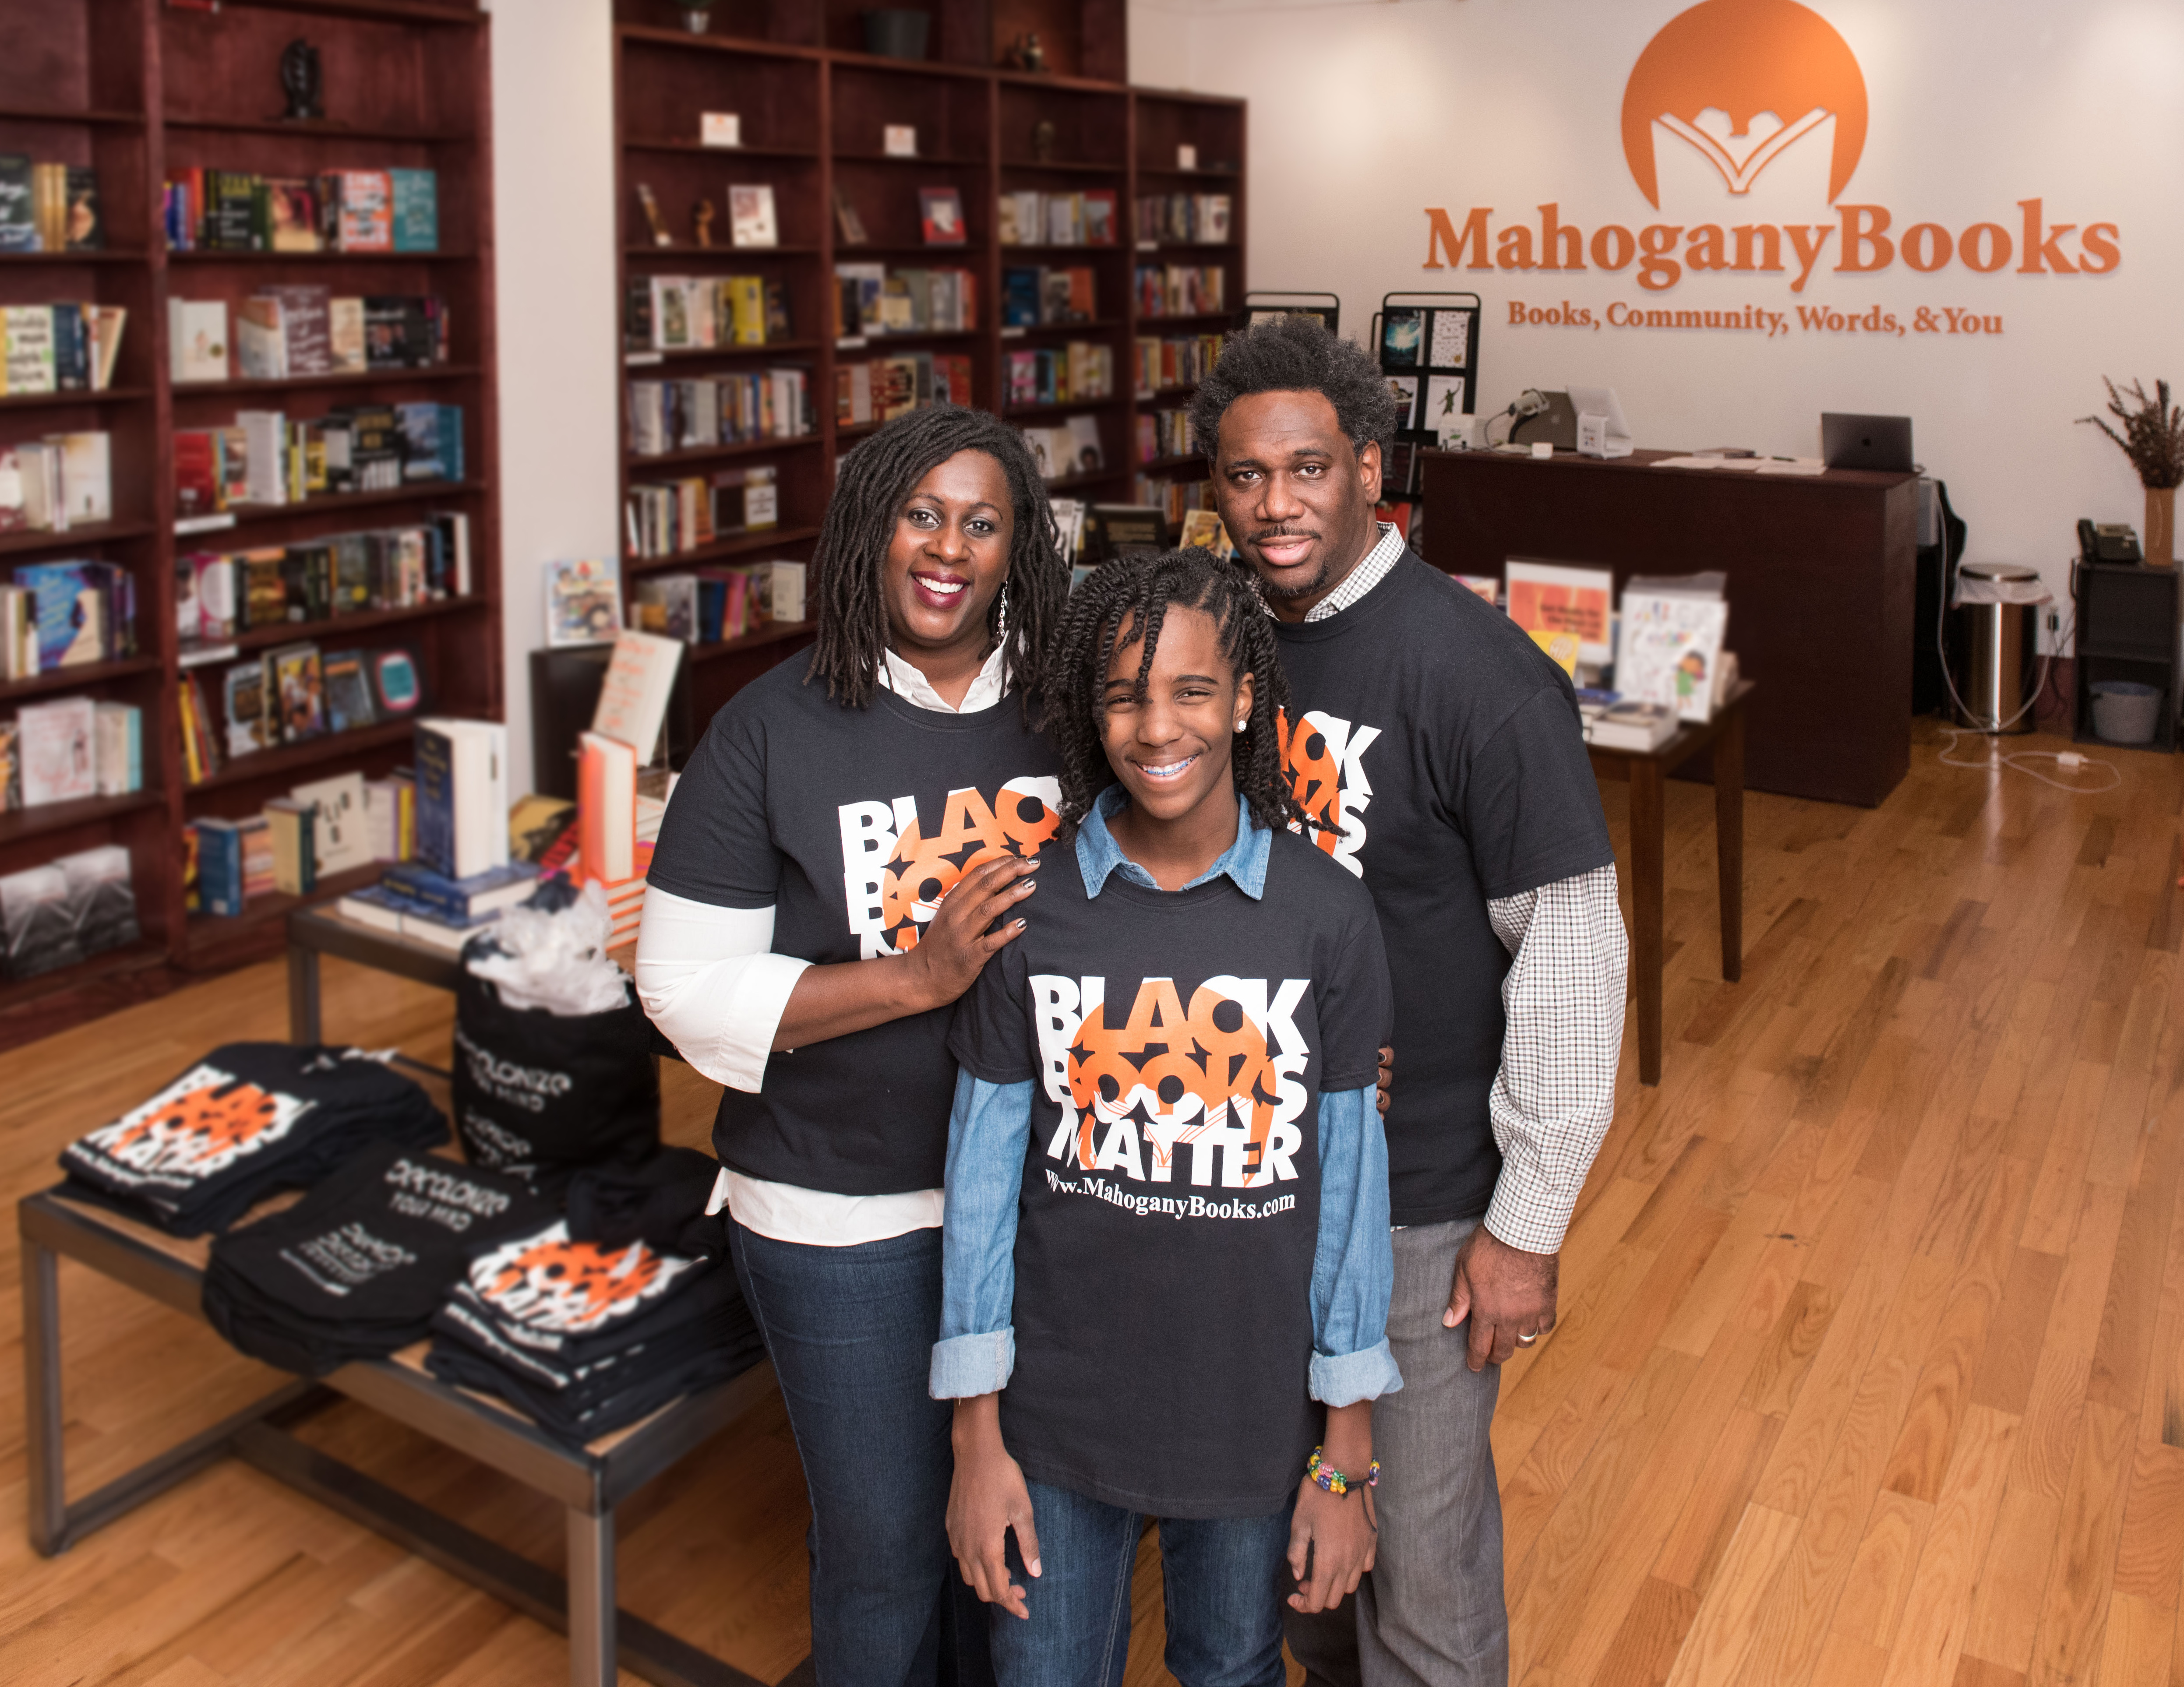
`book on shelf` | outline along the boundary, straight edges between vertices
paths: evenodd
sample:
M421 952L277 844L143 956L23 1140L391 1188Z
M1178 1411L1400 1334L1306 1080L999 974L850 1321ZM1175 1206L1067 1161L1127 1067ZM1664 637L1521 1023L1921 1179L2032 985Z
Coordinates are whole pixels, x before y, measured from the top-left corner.
M730 346L761 346L792 338L791 315L787 289L782 281L758 276L655 276L633 278L628 285L624 313L625 349L641 351L705 350Z
M883 264L845 260L836 264L834 332L837 337L903 333L969 332L978 326L977 279L973 271L962 268L911 268L890 270Z
M996 222L1000 245L1111 246L1117 243L1117 192L1111 189L1096 189L1078 192L1044 192L1034 190L1004 192L998 197Z
M320 652L317 645L308 641L267 650L264 658L268 676L263 699L271 706L279 730L280 743L298 743L326 734L327 728Z
M1004 326L1034 326L1090 322L1097 319L1097 291L1095 272L1088 266L1054 267L1019 266L1002 271L1002 308Z
M28 979L81 961L84 958L70 913L66 874L57 864L48 863L0 877L0 929L5 932L5 974L11 982Z
M1135 268L1134 282L1139 315L1147 317L1217 315L1226 311L1225 271L1220 265L1140 264Z
M22 806L28 808L88 799L98 794L96 715L95 702L85 696L22 705L16 715Z
M40 630L36 595L33 589L14 584L0 585L0 680L14 680L31 677L41 672Z
M628 743L600 732L588 730L579 735L577 785L580 880L617 886L636 877L636 793L637 753Z
M161 210L164 235L170 249L309 253L326 251L353 253L432 252L438 248L437 175L432 170L343 168L309 176L265 176L254 173L193 165L170 176L164 185Z
M36 160L24 153L0 153L0 252L54 253L104 249L105 241L97 170L92 166Z
M392 250L400 253L436 253L439 247L437 173L430 169L396 168L387 172L391 179Z
M1206 244L1224 243L1232 238L1232 198L1226 193L1176 193L1139 197L1136 202L1136 239L1149 243Z
M397 645L373 650L367 658L366 671L370 681L375 712L382 721L421 715L430 702L419 654L409 646Z
M143 788L143 767L142 711L134 705L108 700L94 704L93 729L94 782L100 796L121 796L136 792Z
M605 642L615 637L620 623L619 566L614 558L554 560L543 571L548 648L560 648Z
M1139 336L1134 341L1134 388L1141 396L1150 396L1165 389L1195 386L1209 373L1219 357L1225 339L1220 333L1170 337Z
M1580 698L1580 707L1585 741L1602 748L1642 752L1655 750L1675 734L1680 724L1675 709L1665 705L1634 699L1594 702Z
M197 786L219 770L221 764L220 753L214 737L213 718L196 673L185 670L176 685L176 706L181 740L185 783Z
M1106 467L1097 416L1081 415L1068 418L1063 426L1025 427L1020 430L1044 478L1052 480L1100 471Z
M888 420L934 403L968 404L973 403L972 359L965 354L935 354L920 351L896 354L866 360L837 360L836 368L838 425L852 426Z
M774 560L750 565L748 571L753 594L751 612L760 622L770 624L794 624L807 620L807 565L800 561Z
M262 810L274 849L274 889L280 894L298 897L309 896L316 888L317 871L315 832L315 812L312 806L290 797L270 799Z
M920 188L919 193L921 229L924 243L928 246L961 246L967 242L967 233L960 189L951 187Z
M718 539L773 529L778 523L778 492L774 465L760 465L686 476L672 482L632 484L626 504L627 526L632 555L641 559L671 556L697 549Z
M1619 637L1615 654L1615 685L1624 698L1674 709L1680 720L1702 723L1710 718L1721 668L1729 606L1723 599L1663 590L1645 593L1627 586L1623 597Z
M576 805L571 799L530 793L519 799L510 809L509 819L511 862L529 865L536 871L543 856L575 823Z
M132 866L128 849L120 844L105 844L58 858L52 865L61 871L66 883L70 916L81 954L87 957L137 942L141 936L132 882Z
M507 863L506 727L499 723L435 717L417 721L415 743L418 859L450 878L465 879Z
M729 184L727 191L732 246L739 248L773 248L779 244L774 192L771 184Z
M708 112L700 113L700 144L708 148L736 148L741 147L740 115L736 112Z
M135 578L126 568L95 560L67 560L17 565L13 583L30 594L37 627L39 671L48 671L65 666L127 659L136 654Z
M78 391L107 391L110 387L127 318L125 306L64 302L49 304L25 304L0 306L0 396L29 396Z
M1114 394L1114 353L1111 346L1075 340L1058 347L1012 349L1006 354L1006 403L1012 407L1063 404L1107 398Z
M415 852L415 780L408 772L399 772L385 778L365 782L365 827L371 858L380 861L407 861Z
M168 301L170 366L170 378L176 385L221 381L229 378L228 309L226 300L193 300L171 296Z
M360 730L376 723L378 717L367 667L368 654L359 649L322 653L321 669L329 730L337 733Z
M421 523L343 533L232 553L183 552L176 558L176 630L186 648L219 644L240 632L272 626L317 622L354 614L415 607L468 596L468 515L463 512L440 512Z
M838 243L845 246L862 246L869 243L869 237L858 209L844 188L838 183L833 189L833 202L838 237Z
M786 365L760 370L670 381L642 380L628 382L629 449L637 455L653 455L723 444L805 437L817 431L811 400L810 369L800 365Z
M369 865L374 859L367 820L365 782L362 772L351 771L296 786L289 797L313 810L313 845L317 873L323 876L338 875Z

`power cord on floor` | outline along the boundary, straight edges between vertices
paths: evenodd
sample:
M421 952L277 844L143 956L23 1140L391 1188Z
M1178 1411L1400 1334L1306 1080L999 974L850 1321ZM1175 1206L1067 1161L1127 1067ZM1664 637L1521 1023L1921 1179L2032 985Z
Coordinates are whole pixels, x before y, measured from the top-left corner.
M1938 760L1945 766L1991 771L2006 766L2053 788L2078 794L2097 794L2116 789L2123 783L2120 771L2112 763L2074 751L2058 752L2028 750L2003 753L1998 741L1984 732L1944 727L1946 743ZM2054 778L2025 764L2042 760L2053 762L2062 771L2097 769L2105 771L2109 782L2094 786ZM1987 759L1975 760L1953 756L1958 741L1964 738L1986 738L1992 752Z

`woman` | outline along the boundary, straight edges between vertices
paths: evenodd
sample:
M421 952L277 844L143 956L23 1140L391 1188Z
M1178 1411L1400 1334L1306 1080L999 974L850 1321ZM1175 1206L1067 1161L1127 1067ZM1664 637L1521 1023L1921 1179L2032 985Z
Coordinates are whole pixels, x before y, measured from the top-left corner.
M695 1068L726 1085L714 1130L733 1263L778 1375L810 1489L813 1656L820 1683L919 1684L945 1677L955 1602L944 1522L951 1470L949 1408L926 1394L926 1361L939 1318L941 1189L955 1064L945 1046L950 1005L1019 932L1037 849L1058 827L1057 762L1028 721L1036 656L1059 617L1069 586L1044 487L1018 435L987 413L939 406L894 421L844 459L813 560L818 635L811 661L785 663L739 692L713 720L670 803L651 868L636 972L646 1011ZM967 1673L983 1674L982 1623L967 1624Z
M989 966L958 1008L950 1043L961 1063L948 1154L944 1320L933 1361L933 1393L956 1400L950 1540L967 1582L1022 1622L995 1622L993 1663L1004 1687L1110 1687L1121 1680L1129 1636L1129 1588L1143 1518L1161 1517L1169 1669L1187 1687L1278 1687L1283 1679L1279 1593L1298 1611L1321 1612L1354 1590L1373 1558L1371 1400L1401 1385L1384 1337L1392 1272L1384 1141L1372 1098L1393 1003L1375 911L1364 886L1288 826L1300 813L1280 767L1276 716L1287 699L1269 623L1247 576L1198 551L1104 565L1072 598L1047 676L1073 855L1054 861L1027 932Z

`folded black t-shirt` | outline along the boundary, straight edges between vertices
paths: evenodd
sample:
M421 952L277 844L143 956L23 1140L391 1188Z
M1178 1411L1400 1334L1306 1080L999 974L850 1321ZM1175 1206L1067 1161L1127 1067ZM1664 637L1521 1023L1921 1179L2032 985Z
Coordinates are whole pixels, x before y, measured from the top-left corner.
M1506 1032L1501 988L1512 959L1492 928L1486 905L1613 863L1612 849L1569 680L1507 617L1407 551L1391 572L1355 604L1324 621L1276 625L1296 725L1284 732L1284 761L1298 798L1319 827L1316 841L1372 892L1396 980L1392 1105L1386 1120L1393 1221L1401 1226L1479 1217L1487 1210L1502 1165L1487 1105Z
M705 1213L721 1168L713 1156L687 1148L668 1146L638 1166L606 1166L577 1172L567 1190L566 1215L571 1238L619 1245L641 1240L659 1252L694 1258L719 1259L726 1250L723 1215Z
M242 1350L288 1369L319 1375L348 1360L383 1356L426 1335L433 1313L480 1246L537 1228L548 1210L519 1178L385 1145L367 1149L287 1209L220 1237L214 1244L203 1283L203 1304L208 1319Z
M447 1140L446 1118L419 1085L363 1050L327 1046L242 1042L218 1047L141 1106L70 1144L59 1158L75 1193L87 1194L185 1237L223 1228L275 1189L310 1187L367 1145L380 1142L421 1150Z
M776 910L772 949L820 964L907 954L947 892L974 866L1000 855L1032 855L1058 831L1058 760L1026 722L1016 697L965 715L920 709L883 689L861 710L830 700L823 682L805 683L808 663L786 662L742 689L716 714L678 783L664 819L648 882L669 894L722 907ZM956 1066L945 1047L950 1011L945 1007L769 1055L760 1092L724 1091L714 1142L722 1161L748 1177L861 1196L933 1189L942 1184Z

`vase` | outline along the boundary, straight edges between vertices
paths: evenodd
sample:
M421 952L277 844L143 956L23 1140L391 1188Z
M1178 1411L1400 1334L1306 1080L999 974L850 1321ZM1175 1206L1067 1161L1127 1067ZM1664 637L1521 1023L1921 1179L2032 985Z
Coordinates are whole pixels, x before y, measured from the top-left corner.
M2173 487L2148 487L2144 488L2145 498L2143 546L2144 560L2148 565L2167 567L2175 566L2174 541L2176 488Z

